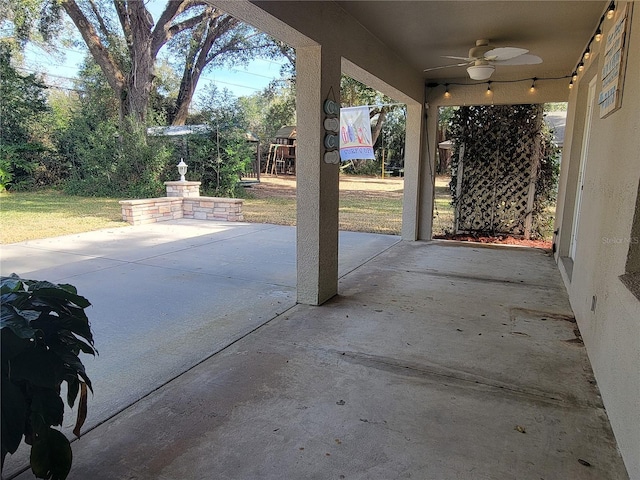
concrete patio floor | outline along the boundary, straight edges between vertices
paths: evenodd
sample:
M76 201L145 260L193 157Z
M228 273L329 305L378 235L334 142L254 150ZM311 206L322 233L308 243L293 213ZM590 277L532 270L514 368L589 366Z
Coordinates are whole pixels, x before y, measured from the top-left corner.
M71 283L95 305L90 313L100 356L85 361L97 391L89 403L89 431L73 443L74 463L69 479L547 479L627 479L557 268L551 257L541 250L434 242L399 242L397 237L342 232L339 295L320 308L295 304L295 229L288 227L179 221L172 224L118 229L106 232L2 246L2 272ZM34 478L26 471L18 479Z

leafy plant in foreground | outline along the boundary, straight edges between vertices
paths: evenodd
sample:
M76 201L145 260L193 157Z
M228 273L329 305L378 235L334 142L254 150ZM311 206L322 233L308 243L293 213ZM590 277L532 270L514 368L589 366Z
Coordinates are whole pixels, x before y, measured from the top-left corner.
M8 277L0 277L1 311L0 329L1 335L1 415L2 465L7 453L15 453L23 438L31 447L30 464L35 477L58 480L66 478L71 468L72 458L70 443L64 434L51 426L60 426L63 420L64 404L61 395L61 383L67 382L67 402L72 408L79 395L77 420L73 433L78 437L87 414L87 389L92 390L91 382L79 357L80 352L95 355L94 341L84 309L90 306L90 302L78 294L75 286L64 284L57 285L46 281L24 280L13 274Z

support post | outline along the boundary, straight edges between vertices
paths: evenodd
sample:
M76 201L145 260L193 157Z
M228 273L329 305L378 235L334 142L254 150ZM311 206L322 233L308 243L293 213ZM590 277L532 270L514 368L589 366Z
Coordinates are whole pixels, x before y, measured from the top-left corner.
M339 165L325 163L323 102L328 98L340 102L341 57L337 52L326 46L310 46L296 49L297 131L298 141L297 164L297 299L300 304L319 305L337 294L338 278L338 218L339 196Z

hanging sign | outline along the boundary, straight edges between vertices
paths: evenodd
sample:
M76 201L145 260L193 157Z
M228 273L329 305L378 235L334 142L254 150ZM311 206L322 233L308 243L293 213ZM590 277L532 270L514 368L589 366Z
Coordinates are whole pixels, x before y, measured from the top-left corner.
M369 106L361 107L340 108L340 156L342 161L357 159L375 159L371 135L371 131L369 113Z
M625 3L609 32L607 33L604 56L604 63L601 73L601 89L598 97L599 111L599 117L603 118L620 108L623 89L624 77L626 62L626 55L628 48L626 37L630 13L628 4Z

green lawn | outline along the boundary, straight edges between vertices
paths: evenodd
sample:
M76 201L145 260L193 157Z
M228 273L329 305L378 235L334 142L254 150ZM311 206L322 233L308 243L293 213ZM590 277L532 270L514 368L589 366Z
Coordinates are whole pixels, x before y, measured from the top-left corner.
M121 220L121 209L117 199L69 196L54 190L35 192L0 193L0 243L4 244L129 225ZM365 191L359 192L351 191L340 198L339 221L341 230L400 235L401 230L402 212L402 197L398 194L382 194ZM245 221L249 222L291 225L296 225L296 203L295 196L290 195L285 197L274 196L260 199L245 199L243 209ZM453 216L447 189L436 186L437 213L434 223L434 232L451 227Z
M69 196L61 192L52 190L33 192L0 193L0 243L4 244L96 230L103 228L125 226L129 224L122 221L121 209L117 199Z

